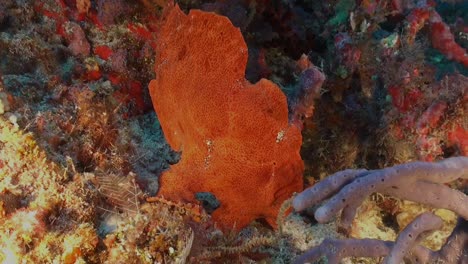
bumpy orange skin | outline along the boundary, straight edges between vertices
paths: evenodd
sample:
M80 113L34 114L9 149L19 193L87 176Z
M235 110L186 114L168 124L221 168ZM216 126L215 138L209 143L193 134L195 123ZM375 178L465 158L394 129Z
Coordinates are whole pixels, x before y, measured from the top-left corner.
M196 192L211 192L221 202L221 206L213 212L213 218L222 228L243 228L256 218L265 218L273 227L280 206L292 193L303 190L302 177L304 166L299 153L302 137L299 128L289 125L286 97L274 83L264 79L255 84L250 84L244 77L248 54L246 45L239 29L234 27L226 17L195 10L186 15L176 6L168 12L162 25L156 50L157 55L155 69L157 78L151 81L149 87L152 101L167 140L173 149L182 152L181 160L162 175L158 195L170 200L189 202L196 202L195 197Z

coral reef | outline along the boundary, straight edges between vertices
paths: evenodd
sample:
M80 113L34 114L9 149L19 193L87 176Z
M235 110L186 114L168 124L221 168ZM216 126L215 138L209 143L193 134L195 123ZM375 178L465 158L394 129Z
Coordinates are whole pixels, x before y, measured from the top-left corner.
M320 99L316 101L314 117L305 124L303 149L301 153L306 165L306 175L314 175L312 181L322 178L337 171L356 166L372 168L379 168L412 160L422 160L431 161L454 155L465 155L467 126L466 116L466 82L467 68L462 63L451 61L437 50L430 48L430 23L427 18L419 23L413 22L411 12L416 14L419 6L428 12L441 15L446 29L450 26L451 34L445 34L466 50L463 29L454 25L454 18L462 25L465 18L461 11L467 7L459 3L446 3L423 1L393 1L387 2L361 1L354 4L346 19L317 33L329 43L323 50L313 49L307 54L319 64L327 76ZM399 10L393 2L401 2ZM415 129L419 121L420 129Z
M0 141L2 146L0 156L0 182L1 226L0 230L1 244L0 260L2 263L43 262L61 261L65 263L74 263L76 259L86 259L95 252L97 241L97 235L92 227L93 220L96 208L91 205L96 195L83 187L84 182L70 180L68 173L56 165L47 161L45 153L39 149L31 134L24 134L8 120L0 116ZM74 243L64 243L70 240Z
M290 263L307 250L319 251L344 263L377 263L393 251L407 250L406 263L422 263L437 260L445 263L468 262L460 256L466 246L467 229L464 203L452 211L418 203L424 202L443 207L451 207L444 194L468 194L468 182L465 178L443 183L428 181L412 176L394 176L402 190L381 187L379 193L366 186L367 198L351 199L358 208L349 216L351 209L326 223L319 223L311 216L316 208L308 208L299 213L290 210L289 194L302 191L302 186L317 186L321 194L330 174L350 168L367 168L348 185L360 180L364 186L375 173L388 173L394 165L418 161L435 162L468 154L467 34L468 8L466 1L393 0L389 1L352 0L302 1L198 0L175 0L186 15L179 13L180 22L167 24L175 3L164 0L1 0L0 5L0 263ZM199 180L206 175L205 164L212 169L209 173L220 179L214 191L203 187ZM195 192L182 190L187 197L160 197L157 192L166 189L201 188ZM173 105L171 111L159 116L153 111L152 98ZM172 84L168 88L177 94L162 93L162 84L151 96L147 85L152 81ZM218 224L227 210L230 219L243 219L243 223ZM179 166L184 170L167 186L165 180ZM380 258L369 258L373 245L382 245ZM436 223L442 218L442 227L430 232L427 219ZM441 191L438 202L424 198L427 193ZM174 136L167 129L167 123L185 130ZM359 243L371 247L362 254L352 248ZM224 136L202 138L215 128ZM403 198L413 198L419 192L416 203L393 196L396 191ZM237 212L223 207L230 203L239 205ZM415 223L429 232L411 231ZM206 27L197 20L209 13ZM438 163L423 163L429 168L442 166ZM405 236L408 229L417 243ZM239 183L226 182L227 176ZM335 252L340 246L348 252ZM322 211L321 217L333 215ZM229 201L219 199L229 195Z
M402 3L405 1L401 1L398 5L397 11L402 13L407 10L410 10L407 18L408 42L413 42L416 34L420 31L425 23L428 22L430 30L430 38L433 46L450 59L457 61L464 65L466 67L468 67L468 54L465 49L455 42L455 38L449 27L442 19L438 12L433 8L435 4L431 1L419 1L416 7L409 3Z
M95 174L74 172L72 167L64 168L49 161L44 151L40 150L30 133L25 134L4 117L0 117L0 263L50 263L54 262L67 263L151 263L157 261L184 261L188 256L193 238L191 228L184 223L188 221L206 222L209 217L200 210L181 210L163 201L159 201L141 206L136 193L132 199L136 200L134 205L139 212L128 214L119 214L101 199L101 183ZM114 186L117 190L121 192L122 186ZM116 179L106 175L105 179ZM129 208L125 204L120 208Z

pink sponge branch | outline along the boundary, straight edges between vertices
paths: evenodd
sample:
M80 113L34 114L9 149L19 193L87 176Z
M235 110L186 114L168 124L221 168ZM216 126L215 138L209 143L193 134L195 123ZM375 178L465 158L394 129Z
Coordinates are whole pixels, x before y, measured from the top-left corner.
M465 49L455 42L454 34L450 31L450 27L446 24L445 24L440 16L437 12L433 11L429 20L430 24L431 34L431 40L433 47L437 49L446 56L450 59L454 60L462 64L466 67L468 67L468 55Z
M289 118L291 123L302 129L303 127L304 120L312 116L314 112L314 100L320 96L320 92L323 84L326 78L324 74L315 66L309 61L306 55L301 56L301 60L307 62L307 68L303 69L299 77L298 90L291 102L290 111L290 116Z

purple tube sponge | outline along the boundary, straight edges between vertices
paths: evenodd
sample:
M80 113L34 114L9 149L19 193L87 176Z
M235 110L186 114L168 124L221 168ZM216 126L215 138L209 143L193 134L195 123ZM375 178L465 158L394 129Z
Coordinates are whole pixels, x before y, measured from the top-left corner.
M366 197L375 192L391 195L399 198L450 210L468 220L468 197L464 193L450 188L443 184L459 179L468 179L468 157L452 157L436 163L424 162L412 162L378 170L347 170L336 173L296 196L292 203L295 210L300 211L317 204L328 198L332 197L316 210L315 217L318 222L323 223L328 221L341 210L341 226L347 230L351 225L357 210Z
M427 263L431 262L436 263L447 263L464 264L468 263L468 220L463 219L459 218L456 226L443 247L438 251L434 252L427 250L426 254L418 254L421 256L419 260L415 261L417 263Z
M412 263L440 263L463 264L468 263L468 221L460 219L457 225L444 246L437 252L416 244L420 239L429 232L438 229L442 226L442 220L437 216L431 213L423 213L414 220L400 233L395 242L375 239L325 239L319 246L315 247L297 258L294 263L296 264L305 263L310 263L326 257L326 263L331 264L338 264L344 257L382 257L386 256L382 263L386 264L402 264L404 260L408 260Z
M297 258L293 264L312 263L323 258L327 259L322 263L337 264L345 257L381 257L386 255L390 252L393 242L389 241L384 241L376 239L326 239L318 246L313 248Z
M443 222L441 218L431 213L427 212L420 215L403 229L398 236L389 254L384 259L383 263L387 264L402 263L405 256L409 254L410 252L416 245L420 239L420 236L430 231L432 231L442 228Z
M341 210L341 225L345 230L349 230L358 208L367 196L374 192L377 192L429 205L434 207L448 209L459 215L459 222L444 246L438 251L434 252L424 247L417 245L419 238L427 232L440 228L442 222L440 218L430 213L421 214L402 231L395 242L370 239L325 240L322 244L305 253L297 259L296 263L316 260L323 256L327 258L328 263L338 263L342 258L351 256L362 257L376 257L387 256L383 263L390 264L400 264L404 258L409 258L415 263L468 263L468 196L462 192L448 187L443 184L459 179L468 179L468 157L452 157L436 163L422 162L413 162L377 170L346 170L333 174L312 187L307 189L295 197L292 204L297 212L320 203L327 199L315 212L315 218L322 223L328 221Z

